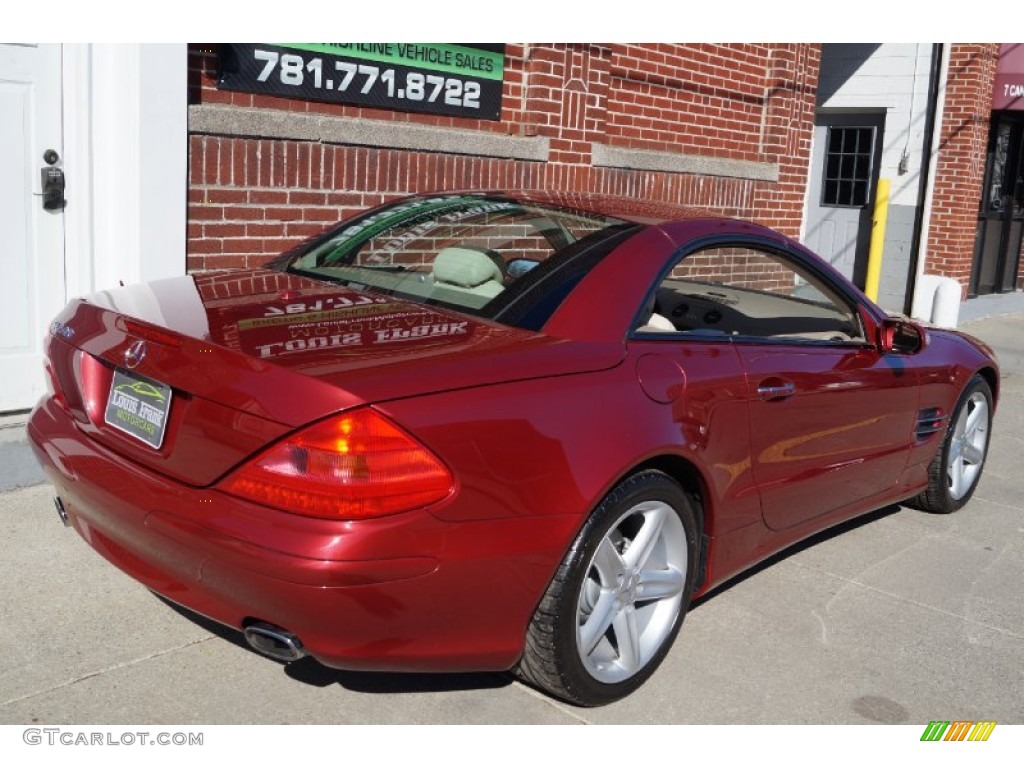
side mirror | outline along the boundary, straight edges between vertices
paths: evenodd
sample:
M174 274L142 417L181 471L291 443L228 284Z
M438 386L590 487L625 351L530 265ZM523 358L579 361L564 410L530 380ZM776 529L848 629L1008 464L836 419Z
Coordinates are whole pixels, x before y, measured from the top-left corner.
M927 346L928 336L927 331L921 326L909 320L892 318L884 320L879 330L879 345L882 353L915 354L921 351Z

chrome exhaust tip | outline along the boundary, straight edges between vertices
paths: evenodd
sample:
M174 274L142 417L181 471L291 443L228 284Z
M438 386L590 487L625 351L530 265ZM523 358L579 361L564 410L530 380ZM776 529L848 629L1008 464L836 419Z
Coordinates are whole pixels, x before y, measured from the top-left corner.
M283 662L291 662L304 657L308 654L298 637L282 628L265 622L257 622L246 627L244 631L245 639L253 649L265 655Z
M54 504L59 518L64 527L70 527L71 523L67 512L59 496L54 498Z

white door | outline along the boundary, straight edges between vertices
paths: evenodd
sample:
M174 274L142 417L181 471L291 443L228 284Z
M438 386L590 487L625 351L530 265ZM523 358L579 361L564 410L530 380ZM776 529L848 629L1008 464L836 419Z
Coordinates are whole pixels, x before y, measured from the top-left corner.
M46 165L44 154L53 149L58 158L52 167L62 168L61 46L0 44L0 289L0 412L30 408L45 390L41 347L50 322L66 301L64 249L64 212L43 209L41 170Z

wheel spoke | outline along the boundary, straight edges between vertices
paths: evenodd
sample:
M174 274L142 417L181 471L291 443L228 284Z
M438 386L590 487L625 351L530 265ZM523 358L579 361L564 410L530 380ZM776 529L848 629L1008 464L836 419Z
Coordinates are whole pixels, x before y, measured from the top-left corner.
M988 411L987 405L982 398L982 401L974 404L974 408L967 417L965 424L965 434L973 437L979 427L986 428L988 419L987 415Z
M972 444L970 443L964 445L961 456L963 460L973 465L977 465L981 463L984 457L984 453L983 449Z
M632 605L628 605L616 614L612 624L614 628L619 654L619 662L622 668L631 673L640 667L640 641L635 609Z
M961 448L961 444L959 440L955 440L950 444L949 451L949 457L948 459L950 472L952 473L953 464L960 461L962 452Z
M965 407L960 410L954 429L954 439L961 438L967 433L967 408Z
M602 587L610 587L616 585L625 568L623 560L614 543L606 536L601 542L594 556L593 565L598 572Z
M961 458L957 458L951 462L950 471L950 480L951 484L950 488L952 495L956 498L960 498L963 494L964 475L963 472L963 462Z
M595 606L584 624L578 630L578 640L581 653L586 656L590 655L601 639L607 632L617 614L617 603L613 593L603 589Z
M662 505L658 505L643 513L644 521L634 540L622 557L626 565L638 571L642 569L650 556L663 530L667 508Z
M636 595L638 600L660 600L674 597L682 593L685 584L683 575L677 570L673 568L660 570L644 571L639 574Z

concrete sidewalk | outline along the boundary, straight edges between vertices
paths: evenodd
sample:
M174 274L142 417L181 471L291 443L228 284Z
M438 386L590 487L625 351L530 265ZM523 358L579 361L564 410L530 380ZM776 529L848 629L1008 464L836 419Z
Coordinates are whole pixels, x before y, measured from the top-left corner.
M961 719L1024 723L1024 606L1019 597L1024 578L1024 478L1019 457L1024 449L1024 315L978 321L963 328L995 346L1005 370L986 474L971 504L956 515L936 516L901 507L880 511L783 554L695 605L663 667L636 695L609 707L585 711L553 701L503 675L392 675L337 672L306 661L285 667L247 650L236 634L173 609L98 557L76 534L59 526L47 484L0 493L0 529L6 533L7 551L0 564L5 593L0 613L0 723L909 723ZM19 465L6 454L0 454L0 473Z
M25 429L28 413L0 416L0 493L16 488L35 485L44 482L45 478L41 469L28 445Z

